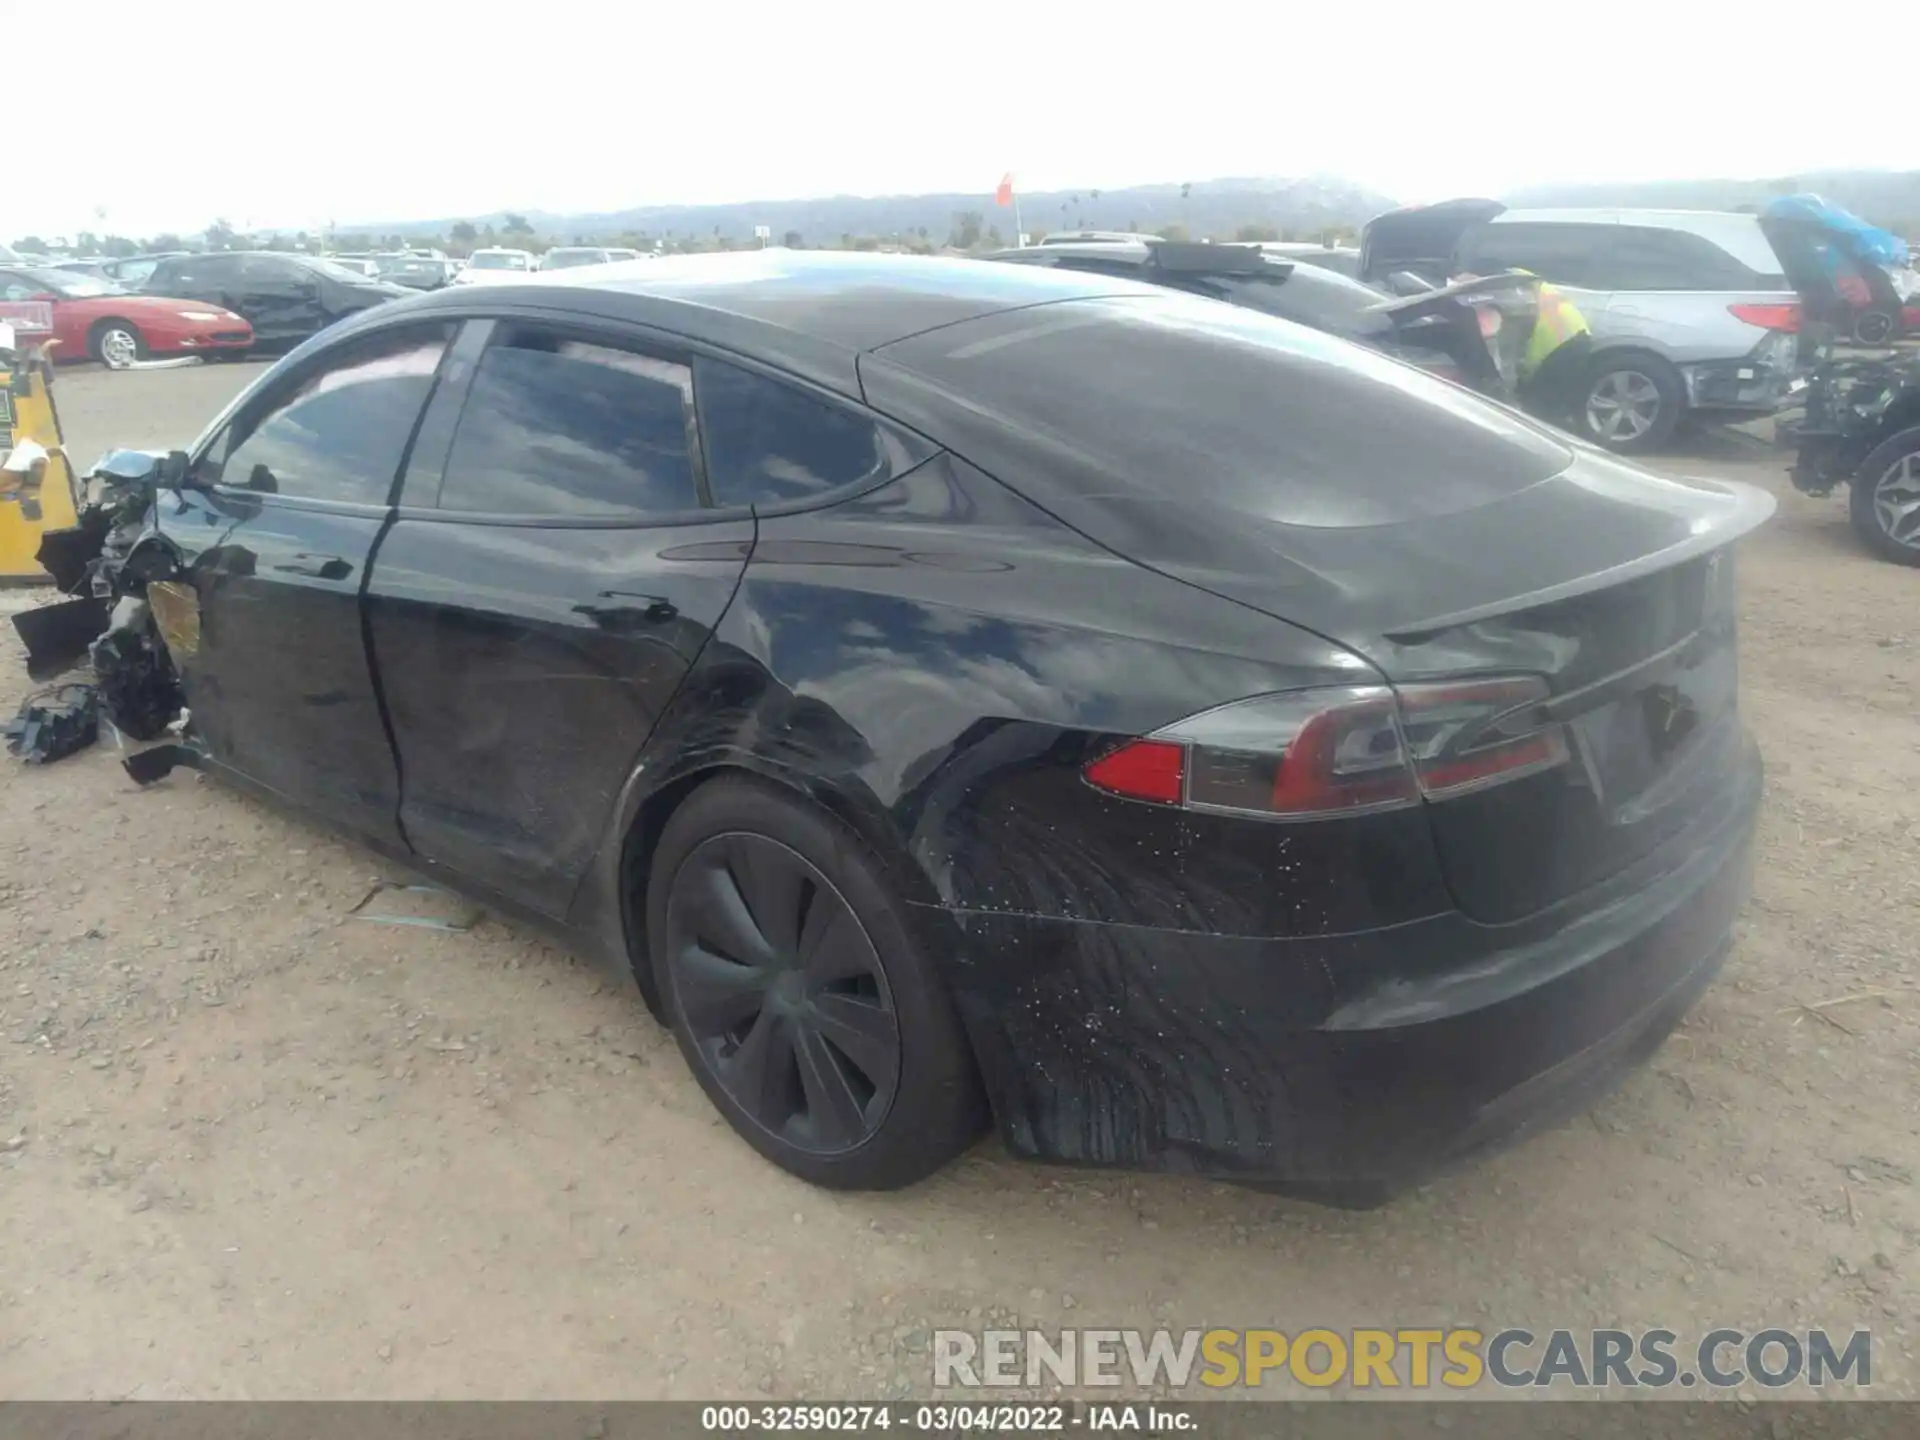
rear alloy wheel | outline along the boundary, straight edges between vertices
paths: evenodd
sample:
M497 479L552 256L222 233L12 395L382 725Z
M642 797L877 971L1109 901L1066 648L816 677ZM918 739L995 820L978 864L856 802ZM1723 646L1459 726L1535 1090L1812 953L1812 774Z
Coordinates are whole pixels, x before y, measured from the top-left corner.
M678 809L662 834L648 885L649 945L655 976L683 1052L705 1090L743 1139L802 1179L837 1188L892 1188L921 1179L961 1152L977 1134L982 1113L970 1053L940 978L864 846L834 822L773 789L747 780L726 778L705 785Z
M1850 483L1849 508L1852 524L1866 544L1883 558L1898 564L1920 566L1920 426L1896 434L1865 458Z
M94 357L109 369L118 370L129 368L145 357L145 346L138 329L129 322L118 320L107 320L95 327L91 340Z
M1676 371L1654 356L1637 356L1599 362L1591 372L1580 415L1587 436L1604 447L1624 454L1655 449L1670 437L1679 420L1684 404L1684 389Z

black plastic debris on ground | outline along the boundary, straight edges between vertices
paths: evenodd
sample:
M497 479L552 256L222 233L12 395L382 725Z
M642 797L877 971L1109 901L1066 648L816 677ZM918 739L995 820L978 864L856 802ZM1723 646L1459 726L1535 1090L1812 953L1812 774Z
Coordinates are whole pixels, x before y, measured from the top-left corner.
M123 769L138 785L147 786L165 778L176 768L184 767L197 770L201 768L201 752L187 745L171 743L155 746L130 754L123 760Z
M10 753L33 765L62 759L96 742L99 732L98 699L94 685L72 682L38 691L25 699L15 717L1 728Z
M18 611L11 620L27 651L29 678L36 680L48 679L86 660L91 643L109 626L110 611L106 601L88 595Z

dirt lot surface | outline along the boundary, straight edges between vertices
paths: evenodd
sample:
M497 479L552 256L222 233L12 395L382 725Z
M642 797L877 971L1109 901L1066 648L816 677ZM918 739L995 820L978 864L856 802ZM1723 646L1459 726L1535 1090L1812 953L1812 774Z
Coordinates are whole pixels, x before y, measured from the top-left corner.
M0 1395L12 1397L874 1397L927 1390L929 1330L1013 1319L1050 1326L1665 1325L1691 1338L1712 1325L1873 1328L1876 1392L1920 1397L1913 1347L1920 1328L1920 948L1920 574L1869 559L1847 531L1842 500L1797 497L1757 441L1719 433L1662 465L1755 480L1781 496L1781 512L1742 554L1745 704L1771 765L1756 894L1726 974L1652 1064L1583 1119L1371 1214L1338 1213L1185 1179L1060 1171L1014 1164L991 1141L921 1188L885 1197L827 1195L783 1177L725 1130L630 987L495 919L462 936L347 920L381 865L369 855L184 773L144 793L123 777L110 744L47 768L0 765ZM60 385L69 441L83 461L111 442L183 444L254 366L142 374L74 373ZM10 626L0 656L0 701L9 712L27 686Z

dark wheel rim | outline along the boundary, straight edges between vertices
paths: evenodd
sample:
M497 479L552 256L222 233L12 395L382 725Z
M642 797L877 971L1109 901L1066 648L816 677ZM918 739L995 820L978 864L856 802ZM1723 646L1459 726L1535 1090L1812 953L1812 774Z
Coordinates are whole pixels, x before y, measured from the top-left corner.
M1883 312L1870 312L1860 317L1856 326L1856 339L1863 344L1879 344L1888 339L1893 327L1892 318Z
M699 1056L720 1088L764 1131L808 1153L826 1155L852 1151L871 1137L887 1116L897 1090L901 1049L897 1017L883 967L871 938L840 892L803 856L775 840L745 832L709 837L682 862L671 882L665 935L675 1003Z

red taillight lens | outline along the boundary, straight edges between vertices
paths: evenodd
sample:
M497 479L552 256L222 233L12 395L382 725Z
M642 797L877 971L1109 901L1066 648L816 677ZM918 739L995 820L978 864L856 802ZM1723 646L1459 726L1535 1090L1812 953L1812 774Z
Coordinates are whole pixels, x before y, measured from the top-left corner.
M1123 797L1166 804L1180 804L1184 796L1186 749L1183 745L1165 741L1145 739L1130 742L1089 764L1083 771L1085 778L1097 787Z
M1109 752L1087 765L1082 774L1095 787L1126 798L1195 809L1287 818L1327 817L1411 806L1424 798L1443 799L1560 765L1570 754L1563 731L1534 713L1549 691L1537 678L1405 686L1397 693L1379 685L1263 695L1206 711Z
M1730 313L1742 321L1768 330L1794 333L1799 331L1801 322L1801 307L1795 302L1778 303L1738 303L1728 306Z

